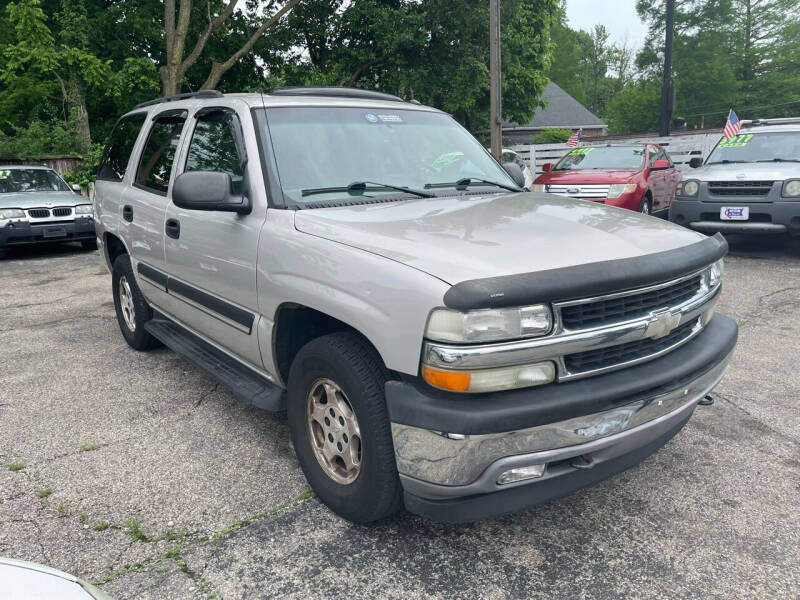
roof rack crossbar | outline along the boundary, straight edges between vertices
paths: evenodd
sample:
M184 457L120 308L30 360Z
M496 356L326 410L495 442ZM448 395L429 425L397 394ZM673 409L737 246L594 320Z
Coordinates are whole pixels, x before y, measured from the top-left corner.
M298 86L296 87L286 87L277 89L271 92L271 95L284 96L312 96L335 97L344 97L382 100L400 102L405 102L402 98L394 95L376 91L356 88L340 87L329 86L309 87Z
M223 97L223 94L217 90L202 90L195 92L190 92L166 96L158 98L137 104L134 108L135 109L146 107L158 104L193 98L218 98Z

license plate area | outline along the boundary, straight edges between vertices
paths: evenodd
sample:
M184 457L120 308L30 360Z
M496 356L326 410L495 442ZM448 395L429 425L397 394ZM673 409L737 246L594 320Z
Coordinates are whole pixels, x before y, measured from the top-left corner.
M738 207L724 206L720 208L720 220L729 221L733 220L744 221L749 220L749 207Z
M44 238L61 238L66 237L66 229L62 226L48 226L43 229L42 234Z

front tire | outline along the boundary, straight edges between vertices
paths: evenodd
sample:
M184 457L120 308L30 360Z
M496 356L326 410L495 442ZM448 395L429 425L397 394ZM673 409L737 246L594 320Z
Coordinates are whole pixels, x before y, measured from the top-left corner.
M121 333L129 345L136 350L145 351L159 346L160 342L146 331L143 325L153 317L152 310L139 289L133 274L130 258L127 254L122 254L114 261L112 272L112 291L117 318Z
M649 195L645 195L640 203L639 212L643 214L650 215L652 212L652 201Z
M397 471L384 391L387 374L380 357L364 339L351 332L338 332L312 340L299 351L291 366L288 384L288 418L293 445L304 474L320 500L338 515L354 523L368 523L388 517L401 508L401 487Z

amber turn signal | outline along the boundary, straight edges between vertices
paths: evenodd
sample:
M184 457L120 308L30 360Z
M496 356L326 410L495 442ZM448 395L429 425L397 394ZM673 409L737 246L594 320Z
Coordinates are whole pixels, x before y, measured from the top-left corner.
M441 371L423 364L422 369L422 375L425 381L431 386L449 391L464 392L469 389L471 377L470 373L464 372Z

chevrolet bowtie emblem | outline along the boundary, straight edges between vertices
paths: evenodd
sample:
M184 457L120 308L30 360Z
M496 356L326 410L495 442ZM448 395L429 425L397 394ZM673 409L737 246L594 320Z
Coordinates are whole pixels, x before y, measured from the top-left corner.
M669 311L665 311L652 314L646 329L646 336L653 339L658 339L667 335L680 324L681 314L674 314Z

